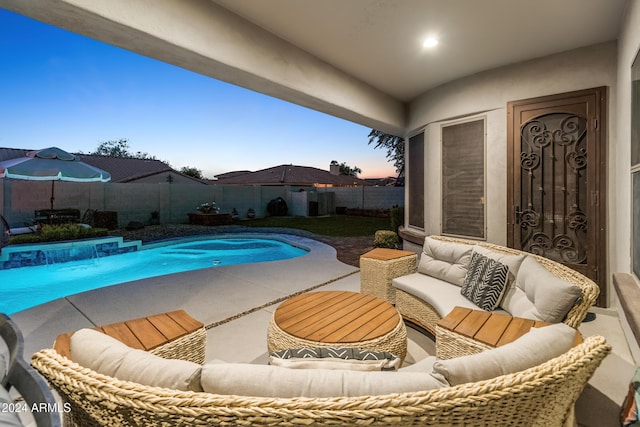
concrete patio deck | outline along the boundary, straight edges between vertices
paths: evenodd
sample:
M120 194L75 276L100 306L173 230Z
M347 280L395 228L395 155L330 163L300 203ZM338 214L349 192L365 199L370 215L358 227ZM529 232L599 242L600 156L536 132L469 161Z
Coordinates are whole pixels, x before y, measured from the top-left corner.
M61 299L17 313L11 316L21 329L25 339L25 356L42 348L51 347L54 339L60 333L178 309L183 309L206 325L208 329L207 359L261 364L267 362L266 333L268 323L278 303L292 294L311 289L359 291L360 277L358 269L336 260L336 252L332 247L304 237L286 236L289 240L310 250L308 255L291 260L218 267L141 280L91 291ZM593 308L597 319L579 327L583 335L603 335L613 347L613 353L605 359L577 404L577 417L580 425L597 427L618 425L619 407L626 394L635 364L614 310ZM408 327L409 343L406 364L435 353L432 340Z

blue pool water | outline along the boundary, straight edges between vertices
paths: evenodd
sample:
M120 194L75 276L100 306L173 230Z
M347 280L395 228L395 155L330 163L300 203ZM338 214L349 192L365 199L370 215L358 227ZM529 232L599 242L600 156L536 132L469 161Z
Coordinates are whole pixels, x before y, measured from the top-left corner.
M249 238L225 238L194 241L163 246L118 255L38 266L0 270L0 312L11 314L46 302L77 293L134 280L180 272L227 265L282 260L301 256L309 252L278 240Z

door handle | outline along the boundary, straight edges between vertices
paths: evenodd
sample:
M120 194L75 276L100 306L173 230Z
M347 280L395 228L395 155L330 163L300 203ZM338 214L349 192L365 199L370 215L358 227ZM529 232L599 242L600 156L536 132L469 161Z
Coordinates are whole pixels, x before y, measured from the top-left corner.
M520 208L519 206L515 206L514 215L515 223L518 224L520 223L520 219L521 213Z

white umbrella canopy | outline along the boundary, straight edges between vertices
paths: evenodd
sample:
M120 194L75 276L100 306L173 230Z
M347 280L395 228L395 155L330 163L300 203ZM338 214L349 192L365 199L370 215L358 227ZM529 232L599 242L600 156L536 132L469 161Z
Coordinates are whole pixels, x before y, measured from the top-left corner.
M27 156L0 162L0 178L5 178L27 180L52 181L51 208L53 210L54 198L54 184L56 180L79 182L105 182L110 181L111 177L110 173L81 161L74 155L56 147L51 147L44 149L27 152Z

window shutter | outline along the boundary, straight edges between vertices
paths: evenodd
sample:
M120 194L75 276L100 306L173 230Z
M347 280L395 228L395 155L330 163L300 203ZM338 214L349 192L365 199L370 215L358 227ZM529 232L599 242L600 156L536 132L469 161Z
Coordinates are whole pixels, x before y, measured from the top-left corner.
M485 239L485 119L442 126L442 234Z

